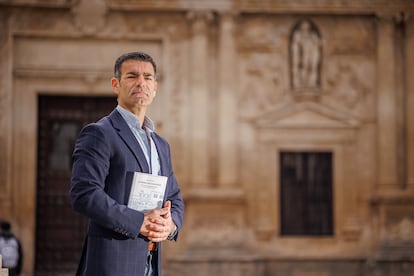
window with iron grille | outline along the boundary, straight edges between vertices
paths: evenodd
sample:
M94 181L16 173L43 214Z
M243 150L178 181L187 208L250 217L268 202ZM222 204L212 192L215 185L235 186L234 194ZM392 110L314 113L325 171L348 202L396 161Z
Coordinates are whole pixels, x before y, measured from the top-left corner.
M286 236L330 236L334 234L333 223L333 175L332 152L303 152L285 151L280 153L280 178L281 187L280 192L281 216L281 235Z

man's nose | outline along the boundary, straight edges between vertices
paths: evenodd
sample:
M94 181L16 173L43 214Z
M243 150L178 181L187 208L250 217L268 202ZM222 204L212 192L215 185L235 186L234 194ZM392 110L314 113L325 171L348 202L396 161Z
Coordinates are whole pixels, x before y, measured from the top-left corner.
M135 85L138 86L142 86L144 82L145 81L144 76L141 75L137 77Z

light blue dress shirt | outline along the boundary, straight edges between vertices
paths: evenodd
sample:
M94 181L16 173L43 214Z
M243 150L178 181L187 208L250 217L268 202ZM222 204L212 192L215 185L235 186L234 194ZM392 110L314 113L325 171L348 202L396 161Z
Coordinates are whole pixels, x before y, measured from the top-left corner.
M138 142L145 155L151 173L155 175L161 175L159 158L155 143L151 137L151 133L155 131L154 124L152 120L149 117L145 116L142 128L140 126L140 122L138 118L134 114L129 111L118 105L116 108L128 125Z

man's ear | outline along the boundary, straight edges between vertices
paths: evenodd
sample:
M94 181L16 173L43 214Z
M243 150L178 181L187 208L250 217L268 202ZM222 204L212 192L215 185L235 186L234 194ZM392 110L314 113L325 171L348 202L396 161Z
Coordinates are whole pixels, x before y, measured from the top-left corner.
M111 80L111 85L115 94L118 94L119 92L119 80L117 78L113 77Z
M118 87L118 79L114 77L111 79L111 84L113 88Z

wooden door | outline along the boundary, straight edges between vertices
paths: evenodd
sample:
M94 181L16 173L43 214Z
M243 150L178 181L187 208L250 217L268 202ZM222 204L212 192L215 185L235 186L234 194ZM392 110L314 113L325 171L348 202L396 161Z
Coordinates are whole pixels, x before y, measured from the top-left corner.
M35 275L74 275L80 258L86 229L86 219L73 211L70 204L69 197L71 166L71 158L75 141L82 127L87 123L92 122L109 113L117 104L115 97L38 96L38 158L36 208Z

